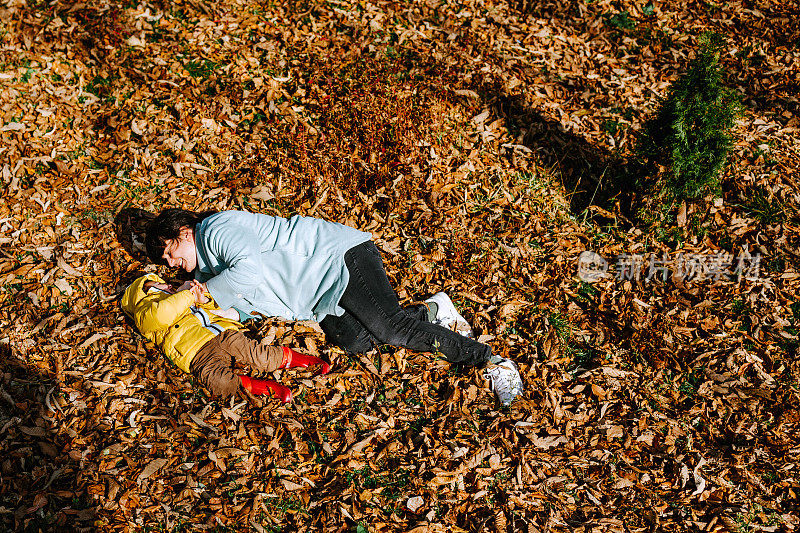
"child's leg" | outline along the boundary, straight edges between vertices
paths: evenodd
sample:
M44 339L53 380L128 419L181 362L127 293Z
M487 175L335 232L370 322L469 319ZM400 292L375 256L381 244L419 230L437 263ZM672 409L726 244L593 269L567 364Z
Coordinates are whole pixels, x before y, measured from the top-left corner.
M218 336L221 349L226 352L235 360L250 367L253 371L261 373L268 373L282 367L285 362L283 348L279 346L266 345L247 337L241 332L237 330L227 330Z
M211 340L202 347L191 361L190 368L191 373L207 388L211 391L213 395L225 398L235 393L238 389L240 382L238 375L233 370L233 360L231 354L220 345L221 335Z

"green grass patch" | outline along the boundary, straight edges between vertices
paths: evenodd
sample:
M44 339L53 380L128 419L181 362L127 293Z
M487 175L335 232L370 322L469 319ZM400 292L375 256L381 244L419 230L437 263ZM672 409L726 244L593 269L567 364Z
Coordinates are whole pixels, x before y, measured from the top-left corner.
M191 77L195 78L206 79L214 73L220 66L216 63L207 59L190 60L184 67Z
M624 29L626 30L635 28L636 24L635 20L631 19L629 12L626 10L621 12L605 15L605 21L607 25L619 29Z
M772 225L784 221L786 217L785 205L777 198L771 195L763 188L759 187L749 193L742 204L738 205L764 225Z

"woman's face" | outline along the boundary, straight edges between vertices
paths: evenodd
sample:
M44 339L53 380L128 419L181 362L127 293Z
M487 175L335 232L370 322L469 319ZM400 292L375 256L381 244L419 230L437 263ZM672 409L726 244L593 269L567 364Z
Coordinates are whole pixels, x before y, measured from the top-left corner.
M197 258L193 230L187 227L181 229L178 239L171 239L166 241L163 258L171 268L178 267L188 272L193 271L197 265Z

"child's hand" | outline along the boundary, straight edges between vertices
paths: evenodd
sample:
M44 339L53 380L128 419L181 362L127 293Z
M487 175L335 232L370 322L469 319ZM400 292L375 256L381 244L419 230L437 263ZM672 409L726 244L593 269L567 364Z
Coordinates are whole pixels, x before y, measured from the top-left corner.
M239 317L239 313L233 308L228 308L230 309L222 310L214 309L210 310L211 313L221 317L226 318L232 320L238 321Z
M151 286L159 289L169 293L173 293L174 291L171 285L164 283L153 283Z

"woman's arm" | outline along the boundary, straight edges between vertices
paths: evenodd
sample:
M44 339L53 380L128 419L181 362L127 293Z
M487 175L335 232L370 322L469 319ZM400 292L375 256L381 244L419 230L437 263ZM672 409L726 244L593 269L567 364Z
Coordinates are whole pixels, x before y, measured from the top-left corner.
M204 233L199 235L198 254L207 253L209 262L221 264L225 268L215 276L205 281L206 288L220 308L225 309L233 307L248 310L252 309L252 304L245 301L245 297L252 301L257 289L263 278L261 259L261 249L259 237L254 231L239 225L228 225L207 229Z
M240 321L240 315L238 311L234 308L224 309L226 310L218 309L211 309L209 313L225 318L236 321Z

